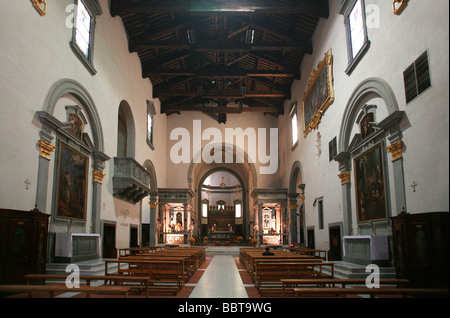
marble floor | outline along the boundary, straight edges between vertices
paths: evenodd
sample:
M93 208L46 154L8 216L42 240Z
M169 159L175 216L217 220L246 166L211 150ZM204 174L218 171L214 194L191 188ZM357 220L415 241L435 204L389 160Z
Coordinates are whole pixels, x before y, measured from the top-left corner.
M234 259L232 255L215 255L207 268L192 292L189 298L248 298L246 290L241 278Z

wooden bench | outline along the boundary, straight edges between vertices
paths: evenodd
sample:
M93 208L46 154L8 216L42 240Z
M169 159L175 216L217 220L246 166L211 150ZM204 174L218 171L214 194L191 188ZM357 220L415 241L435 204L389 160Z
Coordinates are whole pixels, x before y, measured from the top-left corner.
M122 257L130 255L139 255L139 254L152 252L163 248L164 247L154 246L148 246L146 247L125 248L120 248L119 251L119 256Z
M282 288L281 279L327 278L334 278L334 263L326 262L298 262L272 263L263 262L261 263L257 263L257 267L255 270L255 286L261 294L268 292L275 292L278 294L282 294ZM326 274L322 271L325 266L330 267L330 274Z
M327 259L327 255L328 251L324 250L314 249L301 247L297 247L295 248L289 248L289 251L292 253L311 256L313 257L318 258L325 260Z
M150 278L149 292L160 294L165 293L170 293L177 295L185 283L183 269L183 265L181 261L143 260L105 260L105 276L112 275L137 276L141 276ZM117 274L109 272L108 264L117 263Z
M285 297L287 293L286 292L290 289L293 293L294 288L299 286L318 287L336 287L336 285L340 285L342 289L349 285L362 285L366 284L366 279L349 279L327 278L319 278L317 279L281 279L282 289L283 289L282 296ZM397 287L405 287L409 284L409 280L405 279L380 279L380 285L394 285Z
M385 287L377 288L369 288L365 287L355 288L345 288L327 287L325 288L295 288L294 291L296 297L333 297L342 297L344 298L348 295L370 295L371 299L376 296L385 295L407 297L449 297L449 289L434 289L412 288Z
M3 293L13 294L18 293L27 293L28 298L32 297L32 292L49 292L51 298L55 297L55 292L75 292L77 293L82 292L86 292L86 298L90 298L90 294L120 294L127 298L130 287L120 286L81 286L78 288L69 288L64 285L0 285L0 292Z
M102 275L81 275L78 277L81 281L85 281L87 287L91 286L91 281L96 281L103 280L105 285L109 284L110 285L123 285L123 283L126 283L125 287L129 287L135 289L144 290L147 298L149 295L149 288L151 280L149 277L134 276L132 277L121 275L117 276L109 275L106 276ZM69 275L59 274L28 274L24 276L27 282L27 285L32 285L37 281L44 281L44 285L46 281L50 280L57 281L65 281Z

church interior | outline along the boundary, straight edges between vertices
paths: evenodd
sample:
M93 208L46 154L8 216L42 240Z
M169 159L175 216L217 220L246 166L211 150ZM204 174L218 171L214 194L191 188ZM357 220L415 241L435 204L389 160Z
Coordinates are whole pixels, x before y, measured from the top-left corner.
M0 145L0 298L201 298L205 299L314 298L449 298L449 1L367 0L28 0L3 2L0 12ZM187 306L178 309L180 313L209 308Z

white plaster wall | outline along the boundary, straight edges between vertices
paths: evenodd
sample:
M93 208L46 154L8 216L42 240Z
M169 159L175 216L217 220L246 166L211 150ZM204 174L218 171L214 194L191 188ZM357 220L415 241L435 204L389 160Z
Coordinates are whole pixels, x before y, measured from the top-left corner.
M197 112L184 112L180 115L172 115L167 118L167 151L166 155L167 163L167 177L166 179L168 188L188 188L187 176L190 163L174 163L170 156L170 152L173 147L180 142L181 138L177 140L170 140L170 135L173 130L179 128L184 128L189 132L190 140L190 161L193 157L193 139L195 135L193 129L193 124L194 120L201 120L201 125L202 133L209 128L218 129L221 138L220 142L225 142L226 128L242 128L244 131L248 128L254 129L258 139L258 128L266 128L267 142L269 139L270 128L277 128L277 119L270 115L257 114L253 113L229 114L226 124L218 124L218 122L205 114ZM262 166L266 166L269 164L261 164L258 156L255 165L256 171L258 175L258 187L275 188L280 186L277 169L276 173L272 174L260 174L258 169ZM201 140L202 148L214 140ZM249 150L246 138L244 151ZM269 145L266 143L267 154L269 154Z
M366 0L366 7L372 10L368 12L368 18L374 18L375 10L379 9L379 28L369 28L368 34L371 45L367 53L349 76L344 73L347 66L347 51L344 21L344 17L338 13L340 1L330 1L330 15L328 19L321 19L313 39L313 54L306 56L301 66L302 78L292 85L292 100L285 102L285 115L289 110L292 102L298 101L299 145L291 152L291 132L289 115L280 117L278 123L280 130L280 178L284 187L288 186L291 168L296 159L301 162L303 170L302 180L306 185L305 194L306 226L315 226L316 247L328 249L328 223L343 221L342 208L342 195L337 161L328 162L328 143L335 136L339 137L340 127L345 108L350 97L357 85L366 79L372 77L382 78L392 87L400 110L406 111L406 119L401 124L405 146L403 155L407 208L408 212L449 211L448 146L448 55L449 35L448 31L449 5L448 1L436 2L431 5L425 1L412 1L400 16L393 15L391 2L370 0ZM302 132L302 122L301 103L312 68L316 69L324 54L331 47L334 64L333 70L335 95L335 100L325 113L318 128L310 133L304 138ZM409 104L405 106L403 72L424 50L428 49L432 87ZM324 230L318 230L317 206L313 206L314 199L324 196ZM387 115L383 107L383 100L375 99L371 103L380 104L377 122ZM322 137L322 154L317 158L316 139L318 131ZM388 155L389 180L393 183L392 164ZM413 181L418 183L415 193L410 186ZM354 193L352 199L352 210L355 211ZM391 191L391 204L395 199L393 191ZM283 144L281 140L288 140L288 144ZM354 225L356 230L356 216L354 215ZM393 211L394 216L401 211Z
M117 153L117 123L119 103L126 99L132 110L136 134L136 150L135 159L141 164L150 159L155 167L159 186L165 187L166 158L166 116L160 114L160 103L152 98L152 85L148 79L143 79L140 60L136 53L129 53L126 35L120 17L111 18L107 0L99 0L104 14L97 17L95 32L94 57L93 63L98 73L92 76L73 53L69 45L73 31L65 25L70 12L66 12L66 6L73 4L72 0L49 0L47 16L40 16L29 1L6 1L0 13L0 97L0 146L2 150L0 155L2 183L0 190L0 207L25 210L34 208L35 202L39 152L38 147L40 124L34 117L36 112L43 110L45 100L52 85L63 78L73 79L86 88L95 103L101 122L104 144L104 151L111 159L106 165L102 189L101 218L119 223L140 224L137 215L139 204L128 208L132 211L129 222L121 222L117 216L117 209L125 203L112 197L113 158ZM146 145L146 100L153 101L157 113L154 117L154 151ZM53 182L52 175L55 152L51 157L50 176L48 190L49 195L46 213L50 213ZM66 101L60 100L55 111L55 118L63 116ZM118 241L126 245L129 235L118 236ZM88 213L91 213L91 196L89 194ZM25 179L30 181L29 189L25 189ZM89 190L92 189L92 176L90 172Z

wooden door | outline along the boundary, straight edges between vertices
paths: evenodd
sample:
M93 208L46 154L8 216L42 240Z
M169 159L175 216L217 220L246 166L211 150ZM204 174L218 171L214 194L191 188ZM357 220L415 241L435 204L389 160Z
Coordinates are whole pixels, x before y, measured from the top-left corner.
M314 229L308 229L307 232L307 239L308 243L307 247L310 248L315 249L315 233Z
M116 226L112 224L104 224L103 233L103 258L115 258L117 257L116 242Z
M139 246L138 243L138 228L136 227L131 226L130 229L130 248L134 248Z
M342 260L342 250L341 235L341 231L340 226L335 226L333 227L329 227L329 245L328 260L331 261L337 261Z
M29 273L32 269L30 265L33 261L32 253L33 251L33 224L32 220L22 219L21 220L11 219L10 226L10 234L9 241L10 257L8 266L10 273L6 278L6 283L15 282L23 282L25 274Z

